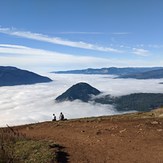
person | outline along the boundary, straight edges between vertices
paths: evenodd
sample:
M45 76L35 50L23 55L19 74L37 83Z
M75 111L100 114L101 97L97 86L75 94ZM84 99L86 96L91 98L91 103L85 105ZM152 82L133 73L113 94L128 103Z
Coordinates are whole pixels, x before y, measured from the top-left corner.
M62 112L61 111L59 118L59 120L64 120L64 116Z
M53 120L51 121L56 121L56 117L54 113L53 115Z

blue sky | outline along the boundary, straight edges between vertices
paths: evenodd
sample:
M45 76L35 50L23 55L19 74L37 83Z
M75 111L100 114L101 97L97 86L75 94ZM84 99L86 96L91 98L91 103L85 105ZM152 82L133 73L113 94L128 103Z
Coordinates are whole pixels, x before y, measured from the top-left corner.
M163 23L162 19L163 11L163 0L97 0L41 0L6 0L0 2L0 65L6 65L15 66L26 69L36 71L49 71L86 68L91 67L95 68L102 67L119 66L117 67L136 66L163 66Z

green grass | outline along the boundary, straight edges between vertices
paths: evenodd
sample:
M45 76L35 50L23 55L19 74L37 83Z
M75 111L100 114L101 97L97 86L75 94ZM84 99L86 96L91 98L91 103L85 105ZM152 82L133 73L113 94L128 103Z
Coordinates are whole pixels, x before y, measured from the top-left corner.
M49 148L49 145L51 144L47 143L49 142L43 141L26 140L22 141L19 141L14 144L13 147L14 150L13 155L15 159L15 160L19 160L20 163L33 163L31 162L38 163L51 163L54 158L54 151L51 151L53 150Z
M50 148L51 142L39 140L34 140L28 139L28 138L17 131L15 131L10 127L6 128L1 128L0 131L0 163L8 163L6 162L15 163L54 163L55 158L56 158L55 154L55 150L54 148Z

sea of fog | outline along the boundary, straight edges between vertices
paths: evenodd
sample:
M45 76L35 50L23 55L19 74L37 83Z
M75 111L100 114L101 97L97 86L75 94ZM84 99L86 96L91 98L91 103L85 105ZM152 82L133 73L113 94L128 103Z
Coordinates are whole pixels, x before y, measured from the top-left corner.
M163 84L158 84L163 81L163 80L147 80L125 79L116 79L112 76L104 75L86 75L52 74L44 74L54 80L53 82L41 84L28 85L16 86L4 87L0 87L0 127L5 126L7 124L11 126L16 125L31 123L35 123L45 121L52 121L52 114L55 113L58 119L60 112L63 112L66 118L71 119L76 118L97 116L108 115L121 114L115 110L113 106L109 105L105 105L88 103L84 103L80 101L57 103L56 104L54 99L65 91L70 87L75 84L79 82L86 82L103 92L105 94L110 94L114 96L126 95L126 94L143 92L144 93L163 93Z

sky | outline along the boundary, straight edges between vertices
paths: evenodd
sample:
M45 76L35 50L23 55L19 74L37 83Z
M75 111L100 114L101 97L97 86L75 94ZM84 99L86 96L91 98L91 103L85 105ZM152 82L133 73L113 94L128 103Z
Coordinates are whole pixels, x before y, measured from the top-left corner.
M61 70L80 69L91 67L96 68L116 66L119 67L124 67L163 66L163 23L162 19L163 11L163 0L157 0L81 0L11 0L0 0L0 66L15 66L24 69L40 72L45 72Z

